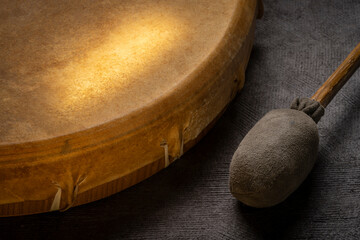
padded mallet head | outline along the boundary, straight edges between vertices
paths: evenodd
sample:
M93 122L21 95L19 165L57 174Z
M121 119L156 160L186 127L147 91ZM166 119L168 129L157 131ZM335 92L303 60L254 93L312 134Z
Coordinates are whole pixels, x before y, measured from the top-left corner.
M296 99L292 105L292 109L281 109L273 110L266 114L248 133L241 142L232 159L230 167L230 191L237 199L247 205L255 207L269 207L278 204L289 196L303 181L312 169L317 157L319 139L316 121L318 121L325 111L318 102L308 99Z

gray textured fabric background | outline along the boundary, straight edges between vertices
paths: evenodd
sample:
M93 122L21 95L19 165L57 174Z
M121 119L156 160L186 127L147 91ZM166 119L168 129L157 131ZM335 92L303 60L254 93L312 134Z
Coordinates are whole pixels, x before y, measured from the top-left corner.
M50 213L30 216L0 219L0 239L12 238L37 239L237 239L360 239L360 70L352 77L327 108L325 114L319 123L320 143L319 157L313 171L301 187L284 202L276 207L265 209L255 209L243 206L230 195L228 188L228 170L231 158L239 143L251 127L268 111L275 108L287 108L295 97L310 97L355 46L360 40L360 0L264 0L265 16L257 22L256 38L253 51L247 71L247 81L243 90L236 98L216 125L200 143L167 169L145 181L129 189L104 200L71 209L62 213Z

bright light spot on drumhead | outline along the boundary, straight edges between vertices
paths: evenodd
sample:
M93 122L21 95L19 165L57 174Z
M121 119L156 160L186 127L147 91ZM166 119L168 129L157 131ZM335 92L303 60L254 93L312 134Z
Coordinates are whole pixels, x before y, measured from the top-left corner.
M126 85L139 74L146 70L149 66L165 52L171 50L172 44L181 34L176 27L178 23L175 18L160 16L149 16L125 26L122 25L116 29L112 30L108 36L104 36L105 40L102 44L94 48L89 45L90 52L83 52L83 57L74 62L72 62L64 69L59 77L66 81L64 92L61 92L62 98L61 108L66 111L71 110L75 105L78 110L83 105L92 104L101 102L103 98L110 97L119 91L123 90Z

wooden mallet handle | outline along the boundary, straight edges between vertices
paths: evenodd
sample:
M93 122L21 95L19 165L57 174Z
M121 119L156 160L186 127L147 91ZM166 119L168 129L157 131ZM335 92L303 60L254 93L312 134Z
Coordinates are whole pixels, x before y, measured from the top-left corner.
M327 80L316 92L311 98L312 99L318 101L325 108L330 102L337 93L357 69L360 65L360 42L342 63L335 71Z

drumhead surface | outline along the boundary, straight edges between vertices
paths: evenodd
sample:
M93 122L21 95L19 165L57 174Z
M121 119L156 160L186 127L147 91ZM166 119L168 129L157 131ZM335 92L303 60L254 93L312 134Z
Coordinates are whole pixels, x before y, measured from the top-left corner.
M234 0L206 1L164 0L150 1L146 0L106 1L20 1L10 1L2 1L0 52L1 59L0 68L1 89L0 136L0 143L19 143L46 139L81 131L119 118L150 104L165 95L169 94L211 54L224 36L238 1Z

